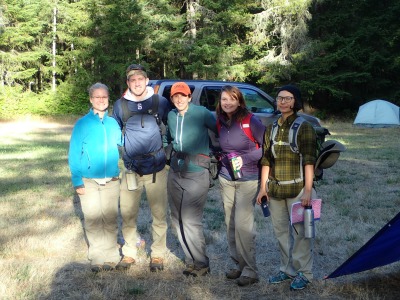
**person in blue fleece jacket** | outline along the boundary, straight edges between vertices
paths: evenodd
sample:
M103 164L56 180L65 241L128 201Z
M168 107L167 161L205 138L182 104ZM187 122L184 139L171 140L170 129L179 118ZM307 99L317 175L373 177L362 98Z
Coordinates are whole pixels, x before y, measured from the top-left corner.
M118 146L122 146L122 135L121 130L116 120L108 115L109 97L108 87L101 83L96 83L89 88L89 95L92 106L88 114L78 120L74 126L70 141L68 160L71 173L73 186L80 199L84 218L84 228L88 242L88 258L91 263L91 271L96 272L118 268L121 258L116 244L117 238L117 227L118 204L120 188L118 160L119 156Z

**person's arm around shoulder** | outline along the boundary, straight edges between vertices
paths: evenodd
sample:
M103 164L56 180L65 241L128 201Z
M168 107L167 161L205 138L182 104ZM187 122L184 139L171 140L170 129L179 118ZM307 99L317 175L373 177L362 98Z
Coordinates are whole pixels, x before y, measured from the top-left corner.
M118 124L121 129L123 128L122 114L121 99L118 99L114 104L112 113L110 116L116 120Z
M254 150L241 156L241 158L242 164L247 164L252 162L259 161L262 156L262 147L264 139L265 131L265 127L259 119L254 115L253 115L250 120L250 127L252 134L254 138L257 142L259 146L259 148L258 149L254 148Z
M161 119L164 124L167 125L167 121L169 112L174 108L174 105L164 97L163 96L159 96L160 101L159 99L161 105L162 111Z
M213 133L217 134L217 123L215 115L210 111L206 108L203 107L204 115L204 120L206 127L212 131Z

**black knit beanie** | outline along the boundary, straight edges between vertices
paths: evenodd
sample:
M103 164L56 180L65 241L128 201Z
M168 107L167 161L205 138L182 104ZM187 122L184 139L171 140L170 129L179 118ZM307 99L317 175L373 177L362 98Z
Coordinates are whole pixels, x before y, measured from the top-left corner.
M278 89L277 94L282 91L287 91L293 94L295 100L294 109L296 112L302 109L303 109L303 105L301 97L301 93L299 89L296 86L292 85L285 85Z

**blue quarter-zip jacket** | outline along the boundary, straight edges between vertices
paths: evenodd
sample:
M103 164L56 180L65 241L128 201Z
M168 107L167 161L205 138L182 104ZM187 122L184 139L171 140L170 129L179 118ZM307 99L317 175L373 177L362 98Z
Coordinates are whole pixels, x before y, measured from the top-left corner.
M120 127L114 118L108 116L107 111L101 121L98 114L94 114L92 108L88 114L77 121L73 129L70 141L68 160L72 178L72 183L75 189L84 186L82 178L105 178L118 177L120 172L118 166L119 155L118 146L122 146L122 135Z

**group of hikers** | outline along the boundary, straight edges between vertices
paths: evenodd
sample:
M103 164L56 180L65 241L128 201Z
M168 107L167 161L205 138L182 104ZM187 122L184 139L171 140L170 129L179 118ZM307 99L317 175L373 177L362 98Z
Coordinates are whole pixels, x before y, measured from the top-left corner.
M149 267L152 272L163 271L165 255L169 252L166 244L167 232L167 216L169 210L172 225L185 255L184 275L196 277L210 275L210 264L203 229L203 212L210 184L210 144L209 131L214 132L219 138L220 147L218 180L225 217L227 241L233 268L226 270L226 279L235 280L239 286L248 286L259 282L256 255L254 211L255 204L261 204L261 199L267 197L273 228L280 250L280 270L268 279L272 285L291 280L290 289L295 290L303 289L312 281L312 239L304 237L304 226L301 222L290 226L290 208L293 203L300 201L303 206L308 206L316 195L313 188L314 166L316 159L316 134L311 124L304 122L298 130L297 142L299 151L293 153L288 142L290 128L302 106L301 93L295 85L285 85L278 90L276 100L277 108L281 114L277 122L277 131L273 135L272 124L265 127L258 118L248 111L243 95L237 87L228 85L223 87L216 108L216 116L204 107L192 104L190 87L184 82L173 83L170 95L171 103L165 98L156 94L148 84L149 80L145 68L138 64L131 64L126 71L126 82L128 89L114 104L112 114L108 114L109 98L108 86L97 82L89 88L90 111L76 122L72 132L69 149L69 162L74 190L79 196L84 217L84 228L88 243L88 257L93 272L128 269L137 262L138 243L140 236L137 226L137 219L143 191L149 204L152 218L152 235L151 254ZM124 242L120 250L116 244L118 232L118 213L122 218L122 233ZM119 170L120 149L122 149L123 169Z

